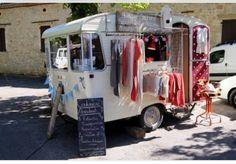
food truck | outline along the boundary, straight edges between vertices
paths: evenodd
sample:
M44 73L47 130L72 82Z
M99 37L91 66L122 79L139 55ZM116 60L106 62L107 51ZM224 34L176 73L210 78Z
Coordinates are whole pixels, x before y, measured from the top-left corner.
M117 12L103 13L83 18L47 29L43 34L45 41L45 59L47 67L47 72L49 80L49 87L53 99L55 96L55 90L60 82L63 86L63 90L59 107L60 111L75 119L78 119L77 100L87 98L103 98L104 108L104 121L106 122L138 116L142 125L147 130L153 130L159 127L163 121L163 118L166 112L175 113L175 109L189 110L199 98L197 92L197 80L203 78L208 79L209 28L203 21L194 17L181 14L175 14L169 7L165 6L160 12ZM55 64L58 51L63 49L66 53L67 62L66 67Z

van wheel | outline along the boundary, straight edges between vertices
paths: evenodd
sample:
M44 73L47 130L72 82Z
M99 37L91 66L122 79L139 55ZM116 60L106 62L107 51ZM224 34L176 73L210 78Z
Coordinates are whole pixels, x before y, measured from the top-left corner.
M229 97L230 104L235 108L236 108L236 89L234 89L231 93Z
M162 124L163 120L164 117L162 112L159 107L153 105L151 106L150 106L144 109L141 114L139 118L140 119L140 123L142 127L146 132L150 132L157 129Z

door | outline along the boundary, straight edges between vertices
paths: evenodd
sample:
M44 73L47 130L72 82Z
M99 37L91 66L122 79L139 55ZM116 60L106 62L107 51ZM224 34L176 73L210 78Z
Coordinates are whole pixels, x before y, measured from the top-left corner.
M235 55L236 51L236 47L234 43L233 45L231 45L226 49L224 50L226 51L225 54L225 58L226 60L225 62L227 73L228 78L229 76L233 76L236 75L236 57ZM225 78L227 78L226 76Z
M189 102L190 98L189 89L189 82L190 84L189 75L189 60L190 62L189 56L190 58L189 51L189 26L183 23L177 23L173 24L173 27L184 28L186 29L183 34L183 73L184 81L185 97L185 101L188 102Z
M191 72L192 80L192 100L195 101L199 100L200 98L197 93L198 92L198 88L197 81L200 79L209 79L209 63L208 59L209 47L210 47L209 42L209 28L204 25L198 25L193 27L192 32L192 68Z
M217 50L213 50L210 54L210 80L213 81L219 81L225 78L225 75L226 77L228 72L227 69L228 63L225 55L226 53L224 49L219 49Z
M236 19L231 19L233 20L223 20L222 23L222 43L225 42L235 41L236 39Z

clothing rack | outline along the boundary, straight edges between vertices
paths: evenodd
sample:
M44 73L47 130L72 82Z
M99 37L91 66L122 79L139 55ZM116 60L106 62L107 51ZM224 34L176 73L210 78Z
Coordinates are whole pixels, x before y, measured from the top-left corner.
M158 69L149 69L142 71L145 72L154 72L165 71L169 70L166 68L164 69L162 68Z
M140 37L144 35L142 33L132 32L106 32L106 36L139 36Z
M182 72L183 69L178 67L170 67L172 68L172 72Z

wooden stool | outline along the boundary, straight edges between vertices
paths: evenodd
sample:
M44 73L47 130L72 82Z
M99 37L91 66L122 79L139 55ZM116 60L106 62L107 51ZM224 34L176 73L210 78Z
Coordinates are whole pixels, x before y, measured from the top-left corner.
M205 98L206 102L206 105L205 112L202 113L196 117L195 125L196 124L197 124L199 116L200 117L208 121L209 121L209 126L213 125L212 124L212 120L211 116L214 116L219 117L219 123L221 123L221 117L218 115L214 113L213 114L212 107L212 97L213 97L217 96L214 94L210 94L205 91L201 91L203 92L200 92L200 96ZM199 121L201 122L204 120Z

